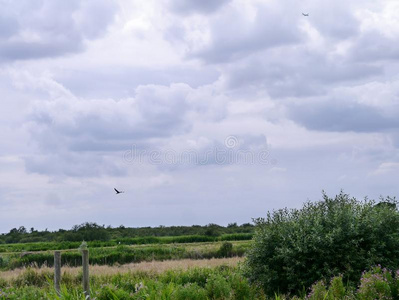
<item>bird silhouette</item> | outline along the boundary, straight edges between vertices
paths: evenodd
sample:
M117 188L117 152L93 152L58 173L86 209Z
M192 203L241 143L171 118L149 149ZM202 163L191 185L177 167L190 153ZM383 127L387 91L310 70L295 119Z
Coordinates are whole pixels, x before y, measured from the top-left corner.
M116 194L123 193L124 193L124 191L120 191L115 188L114 189L116 193Z
M302 13L303 16L308 17L309 15L309 13Z

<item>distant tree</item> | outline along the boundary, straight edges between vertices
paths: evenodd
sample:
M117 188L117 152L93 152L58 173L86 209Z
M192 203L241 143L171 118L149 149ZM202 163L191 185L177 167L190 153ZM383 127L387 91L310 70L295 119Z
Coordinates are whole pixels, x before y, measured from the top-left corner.
M18 233L22 234L26 234L27 232L26 228L24 226L20 226L18 229Z
M249 223L244 223L239 227L255 227L253 224Z

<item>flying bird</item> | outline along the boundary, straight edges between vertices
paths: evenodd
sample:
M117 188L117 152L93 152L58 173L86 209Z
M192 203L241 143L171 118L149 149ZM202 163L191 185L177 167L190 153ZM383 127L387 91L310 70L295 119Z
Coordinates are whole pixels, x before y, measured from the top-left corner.
M309 13L302 13L303 16L308 17L309 15Z
M116 194L123 193L124 193L124 191L120 191L115 188L114 189L116 193Z

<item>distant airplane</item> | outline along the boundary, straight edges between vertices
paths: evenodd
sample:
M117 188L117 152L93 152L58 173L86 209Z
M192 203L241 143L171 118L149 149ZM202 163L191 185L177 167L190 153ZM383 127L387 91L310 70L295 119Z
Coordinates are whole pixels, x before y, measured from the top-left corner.
M308 17L309 15L309 13L302 13L303 16Z
M123 193L125 192L123 191L118 191L115 187L114 189L116 193L116 194Z

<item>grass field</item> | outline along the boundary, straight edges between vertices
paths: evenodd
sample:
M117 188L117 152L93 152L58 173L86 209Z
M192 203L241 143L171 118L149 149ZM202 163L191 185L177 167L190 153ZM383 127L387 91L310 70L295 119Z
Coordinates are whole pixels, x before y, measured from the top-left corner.
M225 253L221 251L222 247L225 242L216 242L193 243L177 244L165 244L131 245L133 246L120 245L116 246L90 249L90 263L94 265L108 265L134 263L157 260L199 259L220 258L222 257L243 256L250 245L251 241L239 241L227 242L232 245L232 249ZM16 252L0 253L0 268L4 270L30 266L52 266L53 262L53 251L37 251L26 253ZM66 249L61 251L62 255L62 265L77 266L81 265L81 254L76 250Z
M123 300L128 299L147 300L207 300L212 299L225 300L282 300L286 299L297 300L334 300L343 299L350 300L397 299L393 294L393 288L398 286L398 279L390 278L387 271L378 267L362 275L362 280L358 288L344 284L342 277L335 277L327 285L325 281L319 281L312 286L311 290L299 296L276 294L272 297L267 297L259 286L250 283L242 272L242 258L231 258L194 260L190 259L175 261L155 261L117 266L90 266L90 289L91 299L102 300ZM38 268L29 267L0 272L0 300L62 299L75 300L85 299L82 288L82 275L81 268L71 267L63 267L62 278L61 295L57 295L53 286L53 269L48 267Z
M97 268L93 266L90 281L92 299L111 299L115 300L128 299L226 299L265 299L260 290L254 286L250 285L246 279L240 275L236 265L239 259L233 258L232 259L210 260L202 260L198 261L188 260L182 261L177 265L171 261L142 264L135 266L124 266L121 271L116 267ZM0 286L0 299L84 299L81 283L81 273L73 268L67 268L65 273L63 273L62 296L58 298L52 285L52 270L47 268L41 269L30 268L26 269L10 271L1 273Z
M186 270L197 267L206 267L211 268L223 265L231 267L236 267L238 263L243 261L243 258L239 257L232 257L230 258L193 259L170 260L162 261L148 261L137 263L133 263L115 266L101 265L92 265L90 268L90 274L95 276L104 275L113 275L140 272L148 272L154 274L158 274L172 270ZM0 278L7 281L9 283L11 283L19 277L23 275L27 270L31 270L40 275L44 274L50 277L53 275L53 268L44 266L42 267L24 267L0 272ZM61 271L68 276L78 276L82 271L81 267L74 267L64 266Z
M216 239L212 241L189 243L173 243L120 245L114 246L89 248L90 254L90 276L92 296L96 299L229 299L250 299L236 295L235 285L244 285L245 295L260 293L257 289L249 284L237 271L237 267L251 242L246 240L227 242ZM58 299L52 284L54 273L52 266L54 250L23 252L19 247L16 251L0 253L0 260L2 268L0 272L0 299ZM81 255L77 249L62 249L62 274L63 294L60 299L84 299L81 284L82 280ZM231 246L228 252L221 251L226 243Z
M225 234L218 236L192 235L154 237L154 236L130 238L124 238L107 241L93 241L87 243L90 248L96 248L115 247L119 245L137 245L160 244L179 244L201 242L233 241L247 240L251 240L254 234L250 233L235 233L233 234ZM82 242L64 242L42 242L28 243L0 244L0 253L8 253L32 251L63 250L72 249L77 249Z

